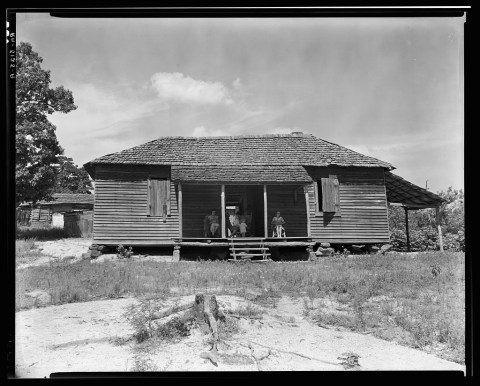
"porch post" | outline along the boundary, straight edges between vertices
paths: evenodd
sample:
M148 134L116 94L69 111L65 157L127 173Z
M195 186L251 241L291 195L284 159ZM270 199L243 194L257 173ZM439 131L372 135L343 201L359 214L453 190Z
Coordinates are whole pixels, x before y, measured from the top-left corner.
M309 204L309 200L308 185L304 185L304 189L306 205L306 211L307 229L307 236L310 237L311 237L311 230L310 217Z
M438 205L436 208L436 220L438 232L439 241L440 251L444 251L443 245L442 232L440 222L440 208Z
M264 199L264 228L265 238L268 237L268 220L267 201L267 186L263 184L263 188L264 192L263 191Z
M406 232L406 233L407 251L410 252L410 243L409 232L408 215L408 207L404 207L405 213Z
M221 236L222 238L226 238L226 228L225 230L226 224L225 217L226 213L225 202L225 185L222 184L221 187Z
M183 232L182 226L183 220L182 221L183 207L182 201L183 199L182 188L182 184L180 183L178 183L178 203L179 223L179 237L182 238Z

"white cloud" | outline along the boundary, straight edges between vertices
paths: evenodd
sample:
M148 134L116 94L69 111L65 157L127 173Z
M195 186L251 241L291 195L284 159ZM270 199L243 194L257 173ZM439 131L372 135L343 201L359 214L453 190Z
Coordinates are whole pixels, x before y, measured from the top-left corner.
M160 106L158 101L152 101L148 93L133 87L123 87L119 90L115 85L86 83L82 84L76 84L69 87L74 95L75 103L78 108L68 114L54 113L47 118L57 127L56 133L58 139L66 154L72 157L77 164L82 164L98 156L117 151L131 146L128 141L140 126L139 122L150 119L153 114L168 108L165 104ZM140 137L146 133L142 132L141 134L134 134ZM117 141L124 139L123 144Z
M215 136L226 136L230 135L229 133L223 130L219 129L208 129L203 126L198 126L193 129L192 136L196 137Z
M179 102L206 104L233 104L229 91L221 82L207 82L194 79L177 72L173 73L166 73L160 72L153 75L150 80L150 86L157 94L161 99Z
M242 86L243 88L243 85L240 79L241 78L237 78L236 80L232 82L232 84L233 88L237 90L241 88Z

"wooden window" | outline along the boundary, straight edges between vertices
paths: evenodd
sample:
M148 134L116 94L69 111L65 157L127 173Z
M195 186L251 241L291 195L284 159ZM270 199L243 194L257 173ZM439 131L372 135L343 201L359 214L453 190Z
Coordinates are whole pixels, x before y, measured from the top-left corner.
M315 182L316 198L316 213L333 213L340 214L339 187L339 182L336 176L331 175L327 178L322 178Z
M163 216L165 220L166 215L170 215L170 180L163 178L150 178L148 181L148 206L147 210L149 216Z

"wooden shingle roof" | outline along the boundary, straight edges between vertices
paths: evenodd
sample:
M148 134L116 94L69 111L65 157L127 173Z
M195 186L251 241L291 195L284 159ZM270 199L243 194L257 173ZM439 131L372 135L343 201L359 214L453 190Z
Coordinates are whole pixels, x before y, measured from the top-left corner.
M38 203L42 205L65 204L94 204L94 194L83 194L61 193L53 193L53 200L49 201L43 200Z
M348 166L394 168L389 163L361 154L347 148L320 139L310 134L293 133L291 134L261 135L227 136L221 137L163 137L129 149L97 158L85 164L85 168L92 176L95 165L106 164L151 165L228 166L238 165L247 166L271 165L310 166L327 166L331 165Z
M186 165L171 166L171 180L175 182L187 182L218 183L234 181L240 183L302 183L311 182L312 179L307 172L304 167L296 165L284 165L274 166L270 165L256 166L235 165L229 166L208 165L203 167Z
M385 179L387 199L389 203L401 204L406 207L421 209L422 208L433 208L439 206L444 201L441 197L406 180L390 172L385 172Z

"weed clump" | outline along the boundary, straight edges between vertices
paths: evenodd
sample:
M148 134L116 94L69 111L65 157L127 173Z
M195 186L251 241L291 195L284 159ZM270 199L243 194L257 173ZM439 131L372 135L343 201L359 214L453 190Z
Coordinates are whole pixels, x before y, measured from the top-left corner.
M155 337L168 341L173 341L190 334L190 329L194 326L195 322L193 317L187 318L178 317L174 316L164 323L162 323L156 319L155 315L166 306L156 299L148 299L143 301L138 305L130 305L124 315L134 329L133 337L138 344Z
M133 255L133 251L131 245L127 250L123 245L119 245L117 249L117 257L120 258L129 258Z
M237 315L242 316L249 318L261 318L263 313L263 312L260 308L255 306L251 303L249 302L244 306L240 306L232 310L232 313Z

